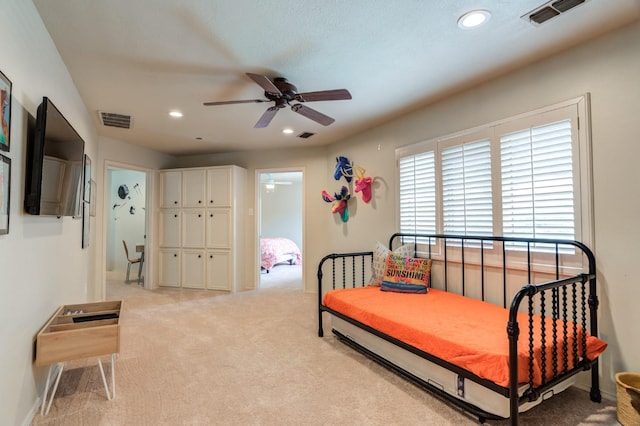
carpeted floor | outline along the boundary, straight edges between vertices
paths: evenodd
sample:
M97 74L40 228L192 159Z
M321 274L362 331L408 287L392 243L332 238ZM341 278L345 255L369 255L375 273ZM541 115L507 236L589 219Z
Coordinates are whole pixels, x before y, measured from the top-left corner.
M118 280L108 282L108 299L124 299L121 321L121 351L116 363L116 399L107 400L95 359L68 363L49 414L44 417L36 415L32 425L474 425L478 420L448 405L338 341L327 331L323 339L317 337L316 309L317 295L303 292L298 282L286 281L280 285L263 283L260 290L243 292L231 295L216 292L170 289L150 291ZM612 402L592 403L585 392L573 388L522 415L521 425L615 425L615 406ZM506 426L509 422L488 422Z

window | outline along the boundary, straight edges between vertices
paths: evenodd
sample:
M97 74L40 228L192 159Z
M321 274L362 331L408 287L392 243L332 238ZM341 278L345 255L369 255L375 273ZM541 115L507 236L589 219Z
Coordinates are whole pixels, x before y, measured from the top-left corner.
M431 233L436 233L435 171L433 151L419 154L402 158L399 162L400 184L400 209L402 213L400 221L400 232Z
M399 171L399 215L401 232L462 234L467 235L492 235L579 240L589 244L592 226L591 222L590 151L588 137L588 97L580 98L442 138L401 148L396 151Z
M492 231L493 214L492 209L491 168L490 141L488 139L479 141L451 146L442 150L442 172L443 214L444 232L448 234L469 235L490 235Z
M523 130L500 137L503 232L503 236L566 239L575 239L574 197L572 155L571 123L569 119L559 122Z

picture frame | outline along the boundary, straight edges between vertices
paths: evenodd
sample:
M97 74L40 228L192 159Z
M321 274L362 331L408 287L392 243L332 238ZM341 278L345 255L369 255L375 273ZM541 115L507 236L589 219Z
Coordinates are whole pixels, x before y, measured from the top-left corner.
M12 83L0 70L0 147L0 151L10 151L10 136L12 92Z
M0 154L0 235L9 234L10 201L11 177L11 159Z

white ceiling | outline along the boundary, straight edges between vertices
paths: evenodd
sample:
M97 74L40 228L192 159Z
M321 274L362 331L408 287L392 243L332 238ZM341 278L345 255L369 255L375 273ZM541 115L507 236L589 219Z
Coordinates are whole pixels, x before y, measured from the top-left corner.
M640 0L591 0L537 27L520 17L542 5L545 0L334 0L113 0L97 1L75 0L33 0L88 109L94 113L96 127L101 135L175 155L328 144L391 119L426 104L640 19ZM264 98L262 89L244 74L248 72L286 78L302 92L346 88L352 93L353 100L315 102L305 104L337 120L326 128L288 109L280 110L267 129L252 128L270 103L206 106L202 102ZM464 12L479 8L491 11L490 22L473 31L458 29L456 21ZM98 111L132 115L132 129L107 128L99 122ZM176 109L185 113L182 119L169 118L168 111ZM317 133L309 139L296 138L301 131ZM294 128L294 135L281 134L283 127Z

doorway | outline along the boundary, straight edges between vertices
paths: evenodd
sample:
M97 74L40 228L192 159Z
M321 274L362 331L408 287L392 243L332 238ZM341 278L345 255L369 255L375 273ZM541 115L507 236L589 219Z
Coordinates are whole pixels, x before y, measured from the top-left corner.
M148 269L144 257L147 246L147 188L148 176L147 172L118 165L106 165L105 207L106 230L105 247L105 258L106 294L119 294L128 286L134 286L140 289L150 287L145 279ZM128 249L128 257L125 251L123 240L126 244ZM129 278L127 281L127 269L129 269Z
M291 288L303 288L303 232L304 170L300 168L290 169L265 169L256 171L257 217L258 268L258 288L284 287Z

